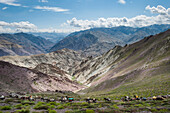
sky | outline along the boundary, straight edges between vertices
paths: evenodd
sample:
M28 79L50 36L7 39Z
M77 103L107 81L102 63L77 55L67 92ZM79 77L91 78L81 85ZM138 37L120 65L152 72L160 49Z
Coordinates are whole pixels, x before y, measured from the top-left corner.
M119 26L142 27L151 25L156 24L170 24L170 0L0 0L0 32L3 33L27 32L49 32L66 33L70 33L76 31L100 27L105 27L107 28Z

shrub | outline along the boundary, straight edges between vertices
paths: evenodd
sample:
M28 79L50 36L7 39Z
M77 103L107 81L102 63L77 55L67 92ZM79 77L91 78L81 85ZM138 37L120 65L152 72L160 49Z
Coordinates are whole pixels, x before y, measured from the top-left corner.
M60 105L60 106L57 107L57 109L64 109L64 107Z
M46 110L50 107L46 105L45 106L45 102L38 102L34 107L34 109L39 109L37 110L44 109Z
M162 109L158 112L163 113L165 113L169 111L166 109Z
M152 111L150 112L158 112L158 110L154 108L150 110Z
M60 103L52 102L47 103L51 105L56 105L56 106L60 105Z
M113 108L118 109L120 108L115 104L114 103Z
M57 111L53 110L48 110L49 113L57 113Z
M62 105L65 107L72 105L70 104L72 103L66 103ZM76 105L76 103L72 104L74 105Z
M21 109L23 107L22 104L18 104L16 105L15 106L16 109Z
M30 105L34 105L35 103L36 102L27 101L23 101L22 104L24 105L25 104Z
M47 110L49 107L45 105L38 105L40 106L35 106L34 109L38 109L39 110L43 109Z
M55 106L53 105L51 105L50 108L51 109L55 108Z
M30 110L28 109L20 109L22 110L17 110L17 113L30 113Z
M13 99L6 99L4 102L6 103L13 102L15 100Z
M94 110L92 110L86 109L86 113L95 113Z
M81 105L85 106L89 104L87 102L83 102L82 101Z
M9 106L3 106L2 105L1 110L11 110L11 107Z

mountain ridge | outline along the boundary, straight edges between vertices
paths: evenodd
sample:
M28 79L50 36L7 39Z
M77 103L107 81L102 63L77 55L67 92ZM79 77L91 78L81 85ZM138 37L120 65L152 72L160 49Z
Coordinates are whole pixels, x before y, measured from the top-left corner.
M126 44L128 44L136 42L142 39L147 36L156 34L164 31L170 28L170 25L166 24L164 25L155 25L139 28L135 28L123 26L116 27L110 28L95 28L82 31L76 32L70 34L62 40L55 44L49 51L51 52L57 50L59 50L65 48L71 49L82 52L84 54L87 56L98 56L105 53L109 50L113 48L115 47L113 46L119 45L123 46ZM104 46L102 48L102 45L106 45Z
M26 55L31 55L36 54L47 53L47 49L49 49L52 45L53 47L53 43L41 37L32 35L33 34L22 33L8 34L4 33L6 34L0 34L0 41L5 41L5 43L1 43L1 45L0 44L1 49L0 47L1 52L0 54L1 56L12 55L16 56L17 55L23 56ZM20 48L15 46L15 48L13 47L15 49L8 48L8 47L3 45L8 44L8 46L10 42L11 45L9 46L18 45L22 47L22 49ZM3 46L3 47L1 47L1 46ZM7 54L4 54L5 53Z
M170 69L169 71L170 65L170 29L166 31L153 36L149 36L137 42L123 47L117 46L113 49L112 49L102 56L98 57L95 59L91 59L91 61L84 63L81 67L77 67L78 71L74 73L75 78L76 76L78 80L83 82L81 83L91 86L81 92L89 93L92 92L96 92L96 94L100 94L101 92L104 94L116 94L116 93L122 95L123 93L128 94L129 92L134 93L142 93L143 88L149 89L143 92L150 92L154 91L160 94L165 94L169 92L169 87L167 83L170 81ZM166 89L166 91L163 90Z

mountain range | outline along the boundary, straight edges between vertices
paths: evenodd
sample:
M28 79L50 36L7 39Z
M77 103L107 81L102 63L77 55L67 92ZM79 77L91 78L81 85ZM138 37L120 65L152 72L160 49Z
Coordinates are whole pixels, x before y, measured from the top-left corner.
M1 86L1 90L10 91L18 91L39 92L47 91L64 90L74 91L81 90L77 93L84 94L93 94L97 95L101 94L114 95L114 94L121 95L130 93L135 94L142 93L149 94L149 92L155 92L158 94L168 94L170 87L169 88L170 78L170 29L167 30L158 34L143 37L140 41L136 41L133 43L128 44L121 46L123 40L115 41L106 37L106 41L103 37L98 38L99 33L88 31L84 31L71 34L63 40L65 40L69 37L72 39L70 43L80 42L84 41L83 43L86 47L91 46L91 47L96 46L92 43L96 42L99 46L105 43L107 44L112 41L117 44L113 45L114 47L105 53L96 57L89 56L85 57L82 53L76 52L80 50L78 50L78 46L73 45L77 51L71 50L66 48L52 52L48 53L28 56L4 56L0 57L0 73L1 77L0 82ZM154 29L158 30L160 26L154 27L155 26L150 26L152 30ZM81 50L85 52L84 46L80 45ZM14 86L9 88L9 83ZM84 34L84 32L89 33L91 35ZM63 42L64 46L68 43ZM127 34L129 29L125 30ZM27 82L23 83L24 80L27 80ZM75 37L77 40L73 41ZM14 45L18 47L21 45ZM145 27L140 29L146 29ZM119 43L121 45L116 45ZM125 29L126 27L122 27Z
M170 25L153 25L151 26L150 26L139 28L126 27L124 26L109 28L95 28L78 32L71 33L71 34L66 37L62 40L57 43L49 50L50 52L66 48L82 52L84 55L89 56L98 56L104 53L113 48L117 45L119 45L124 46L122 45L133 43L142 39L147 36L156 34L164 31L170 28Z
M32 55L36 54L47 53L47 50L53 46L53 43L39 36L35 36L31 34L23 33L18 33L14 34L0 34L0 56L11 56L9 55L14 56L19 55L21 56Z

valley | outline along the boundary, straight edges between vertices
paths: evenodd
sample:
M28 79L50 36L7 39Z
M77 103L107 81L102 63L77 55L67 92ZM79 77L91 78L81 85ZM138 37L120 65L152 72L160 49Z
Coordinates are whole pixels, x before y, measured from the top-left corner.
M130 42L126 43L121 40L116 40L113 45L111 37L110 39L106 34L96 33L95 28L94 31L83 31L79 33L74 33L59 42L64 47L59 50L48 52L49 47L45 47L44 43L40 43L38 38L34 43L40 45L35 47L41 47L45 51L40 54L26 54L22 52L23 54L19 56L20 51L27 51L20 45L22 43L14 44L17 40L16 36L10 40L1 34L2 38L1 46L11 51L10 54L1 53L0 61L0 95L4 95L7 99L0 101L0 108L3 112L7 111L2 106L8 106L7 112L19 112L19 110L25 110L29 112L50 112L50 110L60 112L81 113L94 112L100 113L105 112L152 112L156 111L160 112L169 111L170 73L170 29L167 30L154 35L145 36L138 41ZM40 99L32 101L28 100L23 100L20 98L10 98L8 94L12 92L26 96L30 96L37 97L55 99L55 102L48 102L40 100ZM121 99L127 96L133 99L133 95L138 95L142 98L143 97L147 98L147 102L140 99L130 100L126 101ZM59 98L65 96L73 97L75 100L72 102L60 102ZM29 34L19 33L21 34L15 34L22 38L26 36L28 40L33 40L27 36L35 37ZM85 101L88 97L97 99L97 103L89 103ZM160 100L153 100L154 95L158 98L164 96L168 96ZM104 98L108 98L112 100L111 102L104 101ZM95 48L100 50L99 54L94 52ZM72 44L71 46L66 42L68 38ZM100 35L106 36L106 40L98 36ZM72 48L64 48L67 43L69 47L75 46ZM90 55L86 55L86 51L90 52ZM74 44L77 40L80 45ZM13 35L9 35L10 37L14 37ZM85 33L88 32L90 36ZM109 50L104 53L108 48ZM16 50L12 48L18 48ZM83 50L77 50L81 48ZM163 103L160 105L157 103Z
M170 0L0 0L0 113L170 113Z

